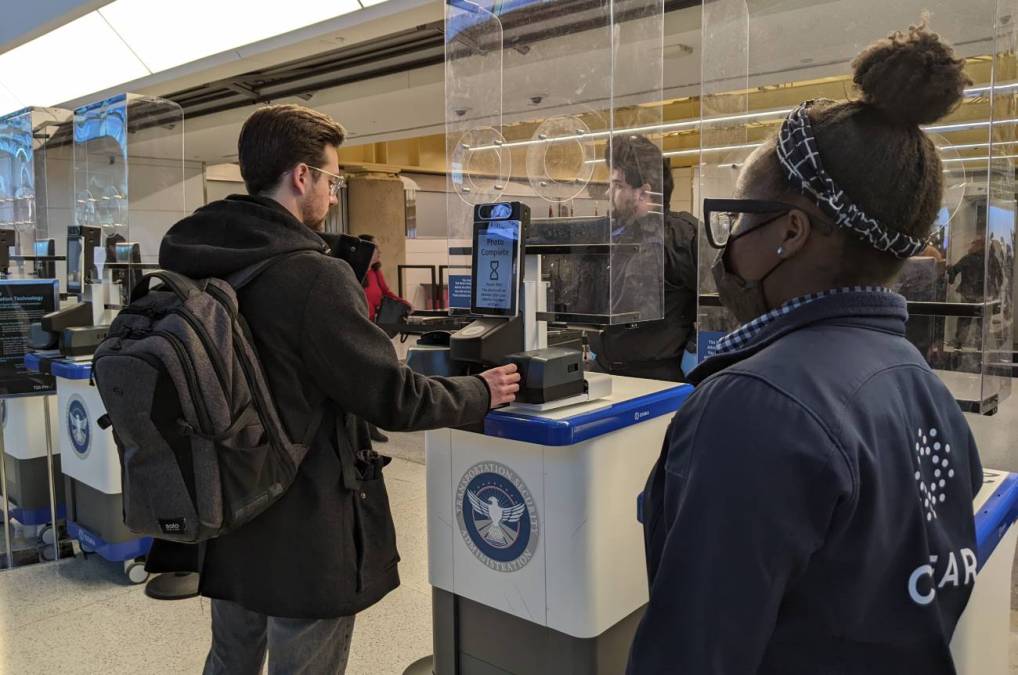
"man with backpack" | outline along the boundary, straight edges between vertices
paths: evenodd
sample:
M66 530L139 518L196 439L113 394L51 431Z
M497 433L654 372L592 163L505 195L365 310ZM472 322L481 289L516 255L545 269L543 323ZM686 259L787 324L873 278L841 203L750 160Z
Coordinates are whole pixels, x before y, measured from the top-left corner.
M307 440L307 450L289 487L270 506L243 525L195 546L158 540L148 562L151 571L188 569L201 572L200 595L212 598L212 644L204 673L259 674L268 650L270 673L341 673L345 670L355 615L380 600L398 585L395 533L380 469L387 461L371 451L367 423L394 430L413 430L478 423L490 408L513 401L520 377L512 365L492 370L477 377L425 378L401 365L387 336L369 320L363 289L347 263L326 254L327 247L318 233L338 189L338 153L345 131L329 117L301 106L279 105L259 109L245 123L239 138L239 166L249 194L211 203L175 225L161 242L160 267L195 280L227 279L254 266L256 276L240 286L236 296L281 424L291 440ZM253 462L249 474L258 476L265 466ZM115 433L120 423L110 410Z

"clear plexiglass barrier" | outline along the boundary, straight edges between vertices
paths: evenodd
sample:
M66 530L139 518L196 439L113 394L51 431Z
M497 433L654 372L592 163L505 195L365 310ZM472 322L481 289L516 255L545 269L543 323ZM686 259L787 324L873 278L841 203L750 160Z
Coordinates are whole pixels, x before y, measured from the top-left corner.
M446 133L448 172L447 214L451 269L470 269L474 205L518 200L529 207L532 222L526 235L526 251L542 255L543 279L549 282L546 319L599 326L659 319L663 311L662 184L663 169L661 119L663 2L659 0L508 2L453 0L446 4Z
M139 242L142 262L157 261L160 240L168 228L185 214L183 146L183 113L179 105L164 99L127 94L123 94L77 109L74 114L74 223L81 227L101 228L103 245L109 247L117 242Z
M79 260L74 263L74 280L69 273L69 287L104 281L112 288L119 288L119 297L107 298L107 305L123 304L145 268L157 264L160 243L165 232L186 214L184 185L183 136L183 113L179 105L166 99L128 94L123 94L76 109L74 115L74 231L80 242Z
M0 117L0 246L10 246L16 258L6 271L13 276L56 276L62 268L55 259L64 255L64 236L71 217L71 178L70 111L53 108L27 108Z
M1015 262L1015 201L1014 160L1018 143L1015 133L1018 122L1014 16L1018 17L1015 0L917 1L840 0L826 3L764 3L741 0L709 0L703 4L699 163L694 168L694 204L702 205L703 198L731 198L740 167L753 150L776 131L787 112L801 101L822 98L841 100L858 95L852 84L851 60L870 43L918 22L926 11L932 29L954 45L972 82L962 103L948 117L924 128L940 150L945 180L943 202L928 249L920 256L908 260L894 288L909 300L908 335L968 412L994 413L1010 393L1014 367L1013 302ZM699 271L700 297L698 316L701 345L737 326L732 316L720 308L709 270L716 254L701 235ZM788 35L788 26L797 26L793 36Z

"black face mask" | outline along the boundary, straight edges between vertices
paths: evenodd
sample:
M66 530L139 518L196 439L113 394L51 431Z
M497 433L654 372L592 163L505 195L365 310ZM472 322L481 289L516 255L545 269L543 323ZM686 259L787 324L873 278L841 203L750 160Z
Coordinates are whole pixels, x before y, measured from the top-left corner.
M763 288L763 281L780 265L783 260L773 267L764 277L756 281L747 281L728 270L725 260L726 249L719 252L712 267L712 272L722 305L734 314L740 324L745 324L769 311Z

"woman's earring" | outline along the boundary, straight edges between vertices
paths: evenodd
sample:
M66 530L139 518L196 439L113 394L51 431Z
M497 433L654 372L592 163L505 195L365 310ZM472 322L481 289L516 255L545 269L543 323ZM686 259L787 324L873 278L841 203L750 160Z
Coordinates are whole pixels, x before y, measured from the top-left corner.
M779 258L783 256L784 252L783 246L779 246L776 252Z

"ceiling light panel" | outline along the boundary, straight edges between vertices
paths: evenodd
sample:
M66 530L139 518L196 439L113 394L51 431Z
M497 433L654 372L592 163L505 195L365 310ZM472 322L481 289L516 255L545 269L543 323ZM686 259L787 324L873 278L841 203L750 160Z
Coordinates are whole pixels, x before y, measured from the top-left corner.
M97 11L151 71L158 72L282 34L361 9L357 0L300 0L296 2L281 2L277 0L179 0L157 3L150 0L117 0Z
M4 86L0 83L0 115L4 115L11 112L18 110L26 106Z
M80 97L149 75L149 71L122 41L99 14L92 12L14 49L0 55L0 82L24 105L49 106Z

